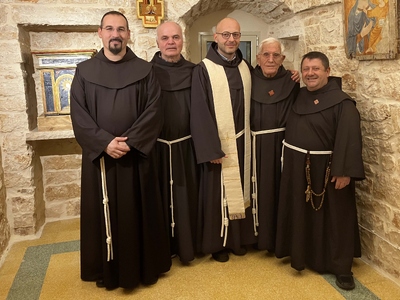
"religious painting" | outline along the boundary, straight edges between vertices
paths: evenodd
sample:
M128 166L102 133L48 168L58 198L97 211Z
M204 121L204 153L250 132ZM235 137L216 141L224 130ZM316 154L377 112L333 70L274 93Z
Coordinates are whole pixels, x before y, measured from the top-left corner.
M361 60L388 59L395 59L397 55L397 39L396 0L343 0L344 8L344 32L346 56L351 59L355 58Z
M76 67L77 64L90 58L98 51L95 50L71 50L67 51L56 51L34 52L32 53L38 58L38 66L37 68L40 72L43 102L44 114L46 116L61 115L66 115L70 114L70 90Z
M47 69L41 70L42 88L43 93L44 97L44 111L45 115L64 114L70 114L70 89L74 73L73 69L67 68L69 69Z
M139 19L142 19L143 26L149 28L154 28L158 26L161 22L161 21L164 17L164 1L162 0L137 0L137 15Z

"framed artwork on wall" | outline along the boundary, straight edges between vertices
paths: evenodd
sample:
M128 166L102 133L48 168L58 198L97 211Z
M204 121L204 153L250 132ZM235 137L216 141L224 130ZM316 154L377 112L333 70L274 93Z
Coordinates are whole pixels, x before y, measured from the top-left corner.
M66 115L70 114L70 89L73 78L75 74L76 65L81 62L91 58L98 52L94 49L90 49L88 50L75 50L53 51L43 51L33 52L31 53L37 57L37 68L40 72L44 113L45 116L62 115Z
M142 20L142 23L145 28L156 28L161 22L164 18L164 0L137 0L137 14L138 18Z
M397 24L397 5L396 0L343 0L344 10L344 32L346 56L349 58L355 58L361 60L390 59L396 59L398 51L397 44L398 33Z
M245 59L255 67L256 62L256 58L259 38L258 39L259 33L257 32L242 32L239 48L243 55L244 59ZM199 32L199 43L201 47L201 59L205 58L209 48L214 40L213 33L207 32Z

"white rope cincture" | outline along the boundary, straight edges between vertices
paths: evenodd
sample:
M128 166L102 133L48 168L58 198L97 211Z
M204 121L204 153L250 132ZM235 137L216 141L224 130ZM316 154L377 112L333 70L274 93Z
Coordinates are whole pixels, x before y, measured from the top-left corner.
M107 261L113 260L113 249L112 245L111 224L110 219L109 202L107 189L105 165L104 156L100 158L101 177L102 181L102 185L103 203L104 209L105 225L106 233L107 255Z
M172 149L172 144L174 144L191 138L191 135L186 136L175 140L170 141L159 138L158 137L157 141L167 144L169 148L169 167L170 171L169 173L170 179L169 184L170 182L170 199L171 219L171 227L172 237L174 237L174 229L175 225L174 214L173 190L173 178Z
M329 150L321 150L323 151L315 150L307 150L290 144L283 140L282 143L283 144L282 147L281 164L281 168L283 171L284 155L284 147L286 147L299 152L306 154L308 153L314 155L328 155L333 153L333 151Z
M226 245L228 233L229 220L228 213L228 205L226 197L224 182L224 179L222 169L222 165L221 167L221 231L220 236L224 238L223 247L227 246ZM235 138L237 139L242 136L245 132L244 128L243 130L236 134Z
M226 245L227 240L229 223L228 212L228 206L226 197L225 190L223 183L223 173L221 170L221 220L221 232L220 236L224 238L223 243L223 247L227 246Z
M253 167L252 178L252 185L253 191L251 197L252 195L252 202L253 206L252 209L253 221L254 235L258 237L258 233L257 228L259 226L258 209L258 195L257 174L256 167L257 163L256 158L256 136L258 135L275 133L285 131L286 127L281 127L283 128L278 128L259 131L251 131L252 139L252 163Z

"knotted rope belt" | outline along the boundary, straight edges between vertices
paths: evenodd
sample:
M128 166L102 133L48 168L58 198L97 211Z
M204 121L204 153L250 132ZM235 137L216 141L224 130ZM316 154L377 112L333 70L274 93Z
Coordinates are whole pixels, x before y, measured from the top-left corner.
M333 151L328 150L326 151L320 151L308 150L297 147L292 145L288 143L283 140L283 147L281 160L283 165L284 147L286 147L299 152L306 154L306 164L305 171L307 183L307 188L305 192L306 198L306 202L310 201L313 209L317 211L321 209L323 204L326 191L327 184L329 179L331 168L331 163ZM325 172L324 185L323 189L321 193L317 193L313 191L311 184L311 172L310 165L311 167L310 155L330 155L328 165ZM313 196L322 197L319 207L316 207L313 200Z
M258 233L257 228L259 226L258 211L258 195L257 174L256 167L257 163L256 158L256 136L258 135L275 133L285 131L286 127L283 127L279 128L271 129L259 131L251 131L252 139L252 164L253 168L252 175L252 186L253 190L252 197L253 206L252 209L253 221L254 235L258 237Z
M184 137L170 141L159 138L156 140L159 142L167 144L169 148L169 168L170 172L169 173L170 179L169 184L170 182L170 199L171 219L171 225L172 237L174 237L174 229L175 225L174 216L174 212L173 191L173 174L172 153L172 144L178 143L187 140L191 138L191 135L189 135Z
M106 233L107 255L107 261L113 260L112 234L111 233L111 223L110 219L109 202L107 188L106 178L105 163L104 156L100 158L100 164L101 174L102 184L103 204L104 208L105 226Z

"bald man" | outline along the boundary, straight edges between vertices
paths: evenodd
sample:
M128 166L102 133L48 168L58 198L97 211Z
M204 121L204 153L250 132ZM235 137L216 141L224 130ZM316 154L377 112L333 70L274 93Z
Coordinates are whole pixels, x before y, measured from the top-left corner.
M179 24L172 22L165 22L157 27L157 44L160 50L156 53L151 61L153 63L156 75L160 83L162 92L162 102L164 117L164 124L157 145L157 151L159 159L159 174L163 200L166 214L169 221L170 230L169 230L171 253L179 256L181 262L185 264L193 260L198 249L196 240L197 236L198 206L198 169L195 157L190 134L189 109L190 104L191 76L194 64L186 60L181 54L183 43L182 29Z
M256 243L252 228L250 202L250 124L249 119L250 115L251 67L244 59L239 47L241 34L239 24L235 19L225 18L218 23L214 35L214 41L210 47L205 59L196 66L192 76L191 111L191 131L195 149L197 162L200 166L200 192L199 197L203 226L201 232L202 252L211 254L216 261L225 262L229 260L229 252L239 255L244 255L247 251L245 245Z

